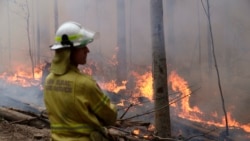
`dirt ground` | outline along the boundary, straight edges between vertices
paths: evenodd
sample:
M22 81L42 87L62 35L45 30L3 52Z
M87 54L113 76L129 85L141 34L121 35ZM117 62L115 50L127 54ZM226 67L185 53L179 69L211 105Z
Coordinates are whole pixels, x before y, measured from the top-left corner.
M17 124L13 124L5 120L1 120L0 118L0 141L49 141L50 137L50 130L48 129L40 129L26 125Z

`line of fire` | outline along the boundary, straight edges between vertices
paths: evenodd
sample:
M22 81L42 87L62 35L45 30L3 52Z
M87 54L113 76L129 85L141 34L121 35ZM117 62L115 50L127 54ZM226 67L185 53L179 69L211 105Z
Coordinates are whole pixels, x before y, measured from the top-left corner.
M30 120L29 125L39 128L49 128L49 123L43 100L43 84L46 77L49 73L53 52L48 48L53 42L54 32L59 23L67 19L77 19L85 25L97 30L101 35L91 46L87 64L80 67L81 71L94 77L103 91L118 108L117 126L110 127L110 134L124 140L138 141L143 140L198 141L204 140L233 141L241 141L250 140L249 88L250 76L248 70L250 56L249 43L250 32L249 28L250 20L248 15L250 3L246 0L239 1L227 0L216 1L200 0L187 1L161 0L147 0L143 1L123 0L91 0L75 0L75 5L65 0L59 1L3 0L0 4L6 6L0 10L0 17L6 19L1 30L4 36L0 36L1 65L0 70L0 119L2 118L18 124L26 124ZM168 133L168 137L158 136L156 132ZM159 82L164 85L161 90L157 89ZM166 91L161 95L156 95L160 91ZM158 124L168 127L160 129ZM160 106L156 104L163 101ZM44 7L48 8L44 12Z

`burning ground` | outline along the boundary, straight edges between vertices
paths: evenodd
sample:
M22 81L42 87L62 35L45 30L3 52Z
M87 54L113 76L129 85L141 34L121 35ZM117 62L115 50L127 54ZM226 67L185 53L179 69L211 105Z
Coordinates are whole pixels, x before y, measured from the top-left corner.
M197 96L203 91L201 86L193 86L175 70L169 72L168 78L169 94L170 103L165 106L170 107L171 115L172 136L186 139L191 138L200 139L211 138L209 139L220 138L224 138L225 132L225 119L222 113L220 107L215 108L214 111L209 110L199 105L200 101L195 101ZM125 81L118 85L113 75L107 78L105 73L109 72L114 68L113 64L101 71L100 70L97 63L91 63L81 68L83 72L91 74L103 74L98 77L94 75L99 85L117 106L119 111L119 119L129 119L151 123L153 127L154 117L154 105L154 100L152 88L152 82L151 67L146 67L143 69L134 70L130 72L130 79ZM44 64L35 68L36 73L34 78L27 73L20 71L13 74L3 73L1 76L1 89L0 102L1 106L14 108L39 114L40 110L44 110L42 89L42 77L46 75L42 74L48 72L45 70L49 68ZM238 120L235 118L237 107L233 108L229 108L227 112L230 138L243 140L250 138L250 123L243 120Z

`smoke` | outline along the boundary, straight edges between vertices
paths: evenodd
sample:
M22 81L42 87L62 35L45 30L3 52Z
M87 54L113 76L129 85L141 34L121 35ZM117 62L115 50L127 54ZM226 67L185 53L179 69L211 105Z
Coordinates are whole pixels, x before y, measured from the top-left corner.
M210 2L211 18L214 42L214 46L220 77L220 82L222 86L222 91L224 96L226 108L228 112L232 112L232 115L236 120L244 123L249 122L249 116L247 116L247 110L250 106L247 101L249 100L248 91L249 89L247 85L249 82L248 78L249 76L248 71L249 49L248 51L249 40L247 40L249 33L246 29L249 28L245 25L249 19L246 19L248 8L237 11L237 7L244 7L244 1L237 3L231 1L229 2L221 1L219 2ZM192 64L179 65L181 66L180 72L186 75L188 82L200 85L202 89L193 96L192 95L194 105L198 105L204 111L209 113L210 112L215 111L222 115L222 105L218 85L217 73L215 71L215 66L214 61L211 55L208 51L211 50L208 35L207 19L202 8L201 11L199 23L206 29L200 29L201 47L201 59L198 55L198 48L191 47L193 54L187 54L180 58L180 64L183 63L188 62L189 59L184 57L196 58L198 60ZM195 36L186 35L187 37L185 41L187 47L189 37L194 39ZM195 32L187 32L192 35ZM176 44L178 44L178 38L176 38ZM196 53L197 56L191 56ZM189 28L185 30L193 29L194 28ZM198 61L200 58L201 64ZM184 26L188 27L190 26L186 25ZM207 39L203 41L206 37ZM190 27L193 27L191 24ZM198 32L196 36L197 38Z
M215 73L214 61L211 54L211 42L209 38L208 21L204 8L206 9L206 3L202 6L201 0L185 1L174 1L168 0L163 2L164 6L164 15L165 41L168 68L168 72L175 70L188 82L190 86L201 87L201 89L191 96L191 105L196 105L203 111L207 113L218 112L219 115L223 115L221 101L218 86L217 74ZM250 107L249 101L250 97L248 96L250 79L249 71L250 51L248 47L250 43L249 10L250 3L246 0L235 1L231 0L210 1L210 7L212 27L215 49L215 53L218 64L220 79L225 100L226 109L231 112L234 118L244 124L249 122L250 116L247 114ZM117 45L117 9L116 0L71 0L73 1L60 0L58 2L59 24L69 20L79 22L85 27L100 33L100 38L89 45L90 49L90 54L89 59L102 62L103 66L107 65L107 60L112 58L115 52ZM1 60L0 72L11 71L15 71L17 66L29 69L31 66L28 50L28 46L26 29L25 12L21 9L19 4L25 5L24 1L9 1L9 7L7 7L7 0L0 2L1 30L0 42ZM149 0L138 1L130 0L125 1L126 39L129 69L133 71L137 67L151 66L152 62L151 44ZM38 64L52 59L53 53L49 48L49 45L53 44L55 32L54 22L54 1L46 0L41 1L29 1L30 13L30 32L32 39L32 46L34 54Z

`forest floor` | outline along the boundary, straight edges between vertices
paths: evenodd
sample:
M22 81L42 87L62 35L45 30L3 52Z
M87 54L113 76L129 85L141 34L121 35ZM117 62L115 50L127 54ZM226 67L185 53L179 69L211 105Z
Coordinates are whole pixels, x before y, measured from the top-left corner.
M26 125L17 124L8 122L8 121L0 119L0 141L49 141L50 139L50 130L48 129L38 129L38 128Z

